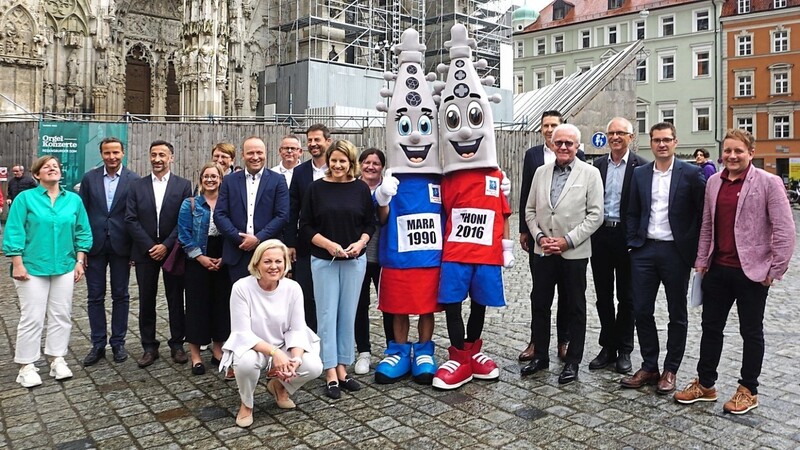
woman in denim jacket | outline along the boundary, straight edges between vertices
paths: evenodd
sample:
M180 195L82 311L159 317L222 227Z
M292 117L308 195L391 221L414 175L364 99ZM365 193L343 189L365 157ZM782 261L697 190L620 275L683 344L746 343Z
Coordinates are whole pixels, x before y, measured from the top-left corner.
M189 343L193 375L201 375L205 373L205 366L200 355L200 346L212 341L213 356L211 360L213 365L218 365L222 354L222 346L230 333L230 313L229 304L231 285L227 269L222 263L222 253L223 237L213 222L213 214L223 176L221 167L211 162L204 165L200 172L199 188L197 197L185 199L181 206L178 223L179 239L187 256L185 273L186 313L186 341ZM229 380L234 378L232 370L224 377Z

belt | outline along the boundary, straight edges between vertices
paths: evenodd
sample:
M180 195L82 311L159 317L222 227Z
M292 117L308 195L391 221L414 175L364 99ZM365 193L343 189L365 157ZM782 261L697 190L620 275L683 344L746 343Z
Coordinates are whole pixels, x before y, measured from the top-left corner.
M620 221L606 220L605 220L603 225L606 227L614 228L622 225Z
M671 240L665 240L653 239L647 238L646 240L647 242L662 243L671 243L675 241Z

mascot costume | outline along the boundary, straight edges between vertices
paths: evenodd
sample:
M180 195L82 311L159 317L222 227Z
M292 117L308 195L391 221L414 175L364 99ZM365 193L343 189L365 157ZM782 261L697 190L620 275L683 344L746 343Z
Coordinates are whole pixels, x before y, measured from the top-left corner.
M472 50L476 48L475 39L468 38L466 28L459 23L451 28L451 40L445 43L451 59L449 67L442 64L436 69L441 73L447 73L446 83L436 82L434 88L439 104L440 150L443 155L442 204L446 220L438 301L444 307L450 344L449 359L438 369L431 384L438 389L455 389L474 379L495 380L499 378L499 369L493 360L482 352L482 335L486 306L500 307L505 305L502 267L513 266L513 241L508 238L508 218L511 212L505 191L511 188L497 164L492 112L489 103L501 101L499 95L488 96L481 84L493 85L493 77L480 79L474 67L486 68L486 60L479 60L473 65ZM468 294L471 300L469 318L465 329L460 307Z
M379 243L379 257L382 267L379 291L379 310L394 315L393 324L395 340L388 343L384 359L376 366L375 379L377 383L393 383L411 373L413 381L423 384L431 384L436 370L432 337L434 324L433 313L441 310L437 303L443 236L443 220L440 182L442 171L438 146L437 108L427 82L435 79L435 74L424 75L422 64L424 57L425 46L421 44L416 30L408 29L401 35L401 42L392 48L399 59L397 74L385 73L386 81L394 81L394 90L385 89L380 92L382 96L390 99L388 106L380 102L378 109L387 112L386 133L387 173L374 195L379 206L378 217L383 225ZM408 343L409 315L419 315L418 329L419 343Z

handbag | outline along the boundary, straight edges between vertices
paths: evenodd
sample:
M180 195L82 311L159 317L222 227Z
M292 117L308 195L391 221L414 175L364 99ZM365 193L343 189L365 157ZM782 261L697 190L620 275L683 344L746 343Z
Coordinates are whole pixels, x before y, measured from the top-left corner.
M175 276L181 276L185 274L186 256L182 244L177 238L168 256L162 266L163 270L168 273ZM191 211L194 212L194 198L190 196L191 207Z

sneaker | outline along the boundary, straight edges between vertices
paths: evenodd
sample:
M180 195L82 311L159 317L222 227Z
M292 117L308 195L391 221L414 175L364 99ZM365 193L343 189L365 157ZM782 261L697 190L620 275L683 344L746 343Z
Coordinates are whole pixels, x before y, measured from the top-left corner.
M354 372L359 375L367 374L370 369L370 360L371 356L370 352L360 352L357 357L354 367Z
M434 354L435 346L433 341L427 341L413 344L413 363L411 368L413 381L419 384L430 385L436 372L437 368Z
M62 380L72 378L73 374L67 365L63 357L57 357L52 361L51 365L50 376L54 377L57 380Z
M731 399L723 405L723 410L726 412L737 415L744 414L759 406L757 395L752 394L749 389L739 384L737 391Z
M482 339L478 339L473 343L465 343L465 350L470 352L471 358L471 367L473 375L475 378L483 380L494 380L499 378L500 371L495 362L489 357L481 352L482 343L483 343Z
M455 389L460 387L473 379L473 375L471 367L471 358L468 350L460 350L452 345L449 349L450 359L441 365L437 371L432 381L432 387L447 390Z
M37 386L42 384L42 380L38 373L39 369L32 364L28 364L20 368L16 382L20 384L23 387L29 388Z
M674 398L678 403L685 404L691 404L700 401L717 401L717 393L715 387L707 388L704 387L700 384L699 379L696 378L681 391L674 394Z
M386 357L376 366L375 373L375 381L379 384L389 384L394 383L408 375L411 371L411 355L412 343L398 343L394 341L390 341L385 351Z

